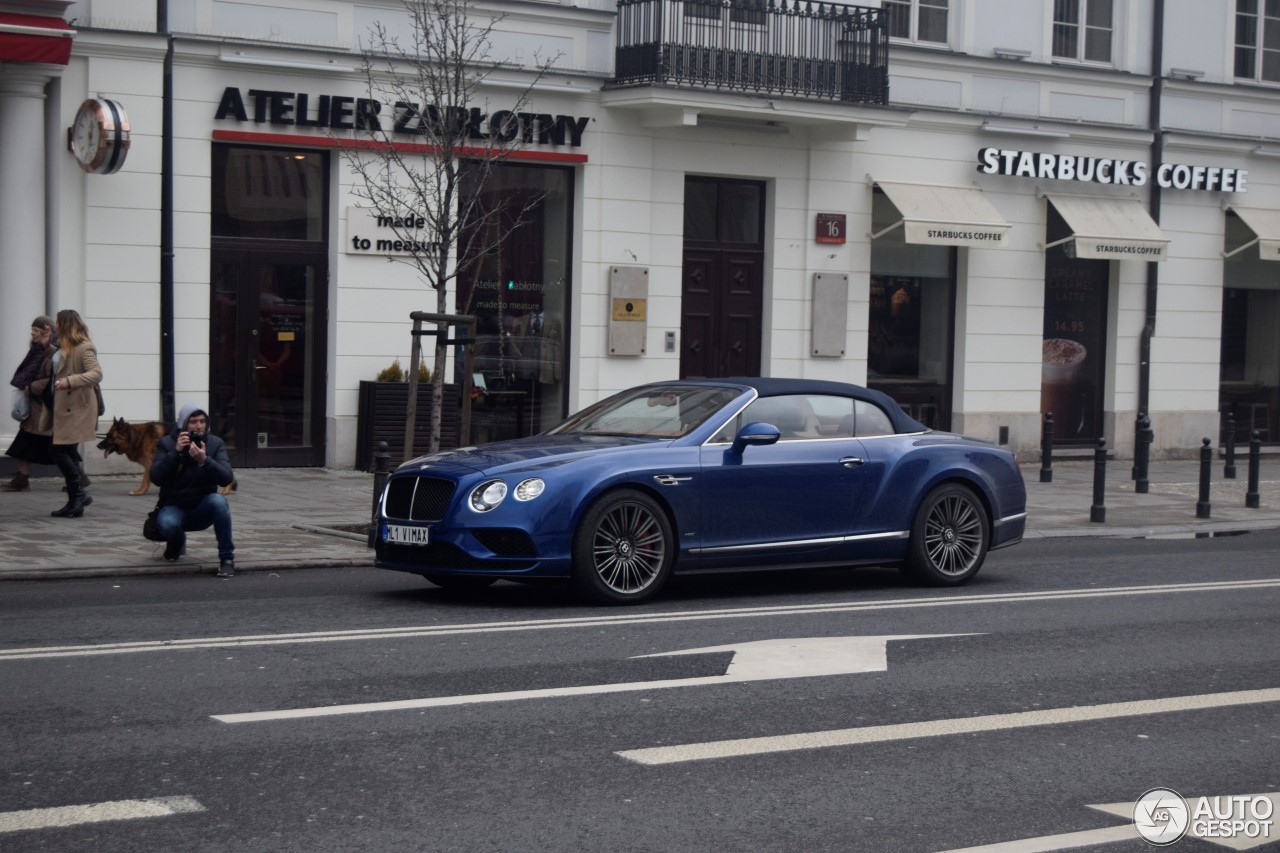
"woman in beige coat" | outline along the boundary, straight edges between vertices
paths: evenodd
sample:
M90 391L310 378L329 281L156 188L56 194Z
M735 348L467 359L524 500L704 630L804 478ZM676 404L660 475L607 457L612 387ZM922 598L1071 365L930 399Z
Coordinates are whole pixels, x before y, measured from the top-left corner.
M56 317L59 349L54 356L53 404L47 412L52 414L52 455L65 479L68 501L64 507L51 513L55 517L80 517L92 500L83 489L80 482L79 467L82 463L78 444L94 440L97 431L98 407L95 386L100 382L103 374L99 365L95 346L90 338L88 329L77 311L61 310Z

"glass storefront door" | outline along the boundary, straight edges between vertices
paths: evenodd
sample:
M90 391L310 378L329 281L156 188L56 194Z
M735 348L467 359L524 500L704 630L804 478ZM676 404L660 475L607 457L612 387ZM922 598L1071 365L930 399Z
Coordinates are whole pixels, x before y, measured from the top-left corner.
M312 254L238 249L214 251L211 284L215 306L211 324L211 415L215 433L223 437L234 464L245 467L317 466L324 464L324 336L321 324L327 268L325 257Z
M214 432L225 440L233 464L242 467L322 466L325 458L325 386L328 255L326 238L328 154L309 150L215 144L212 155L211 206L210 414Z

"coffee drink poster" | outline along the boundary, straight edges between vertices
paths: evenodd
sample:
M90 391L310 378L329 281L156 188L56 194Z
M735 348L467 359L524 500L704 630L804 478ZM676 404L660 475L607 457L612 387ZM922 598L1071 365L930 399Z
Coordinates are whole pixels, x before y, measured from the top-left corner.
M1062 254L1047 259L1046 266L1044 329L1042 351L1042 413L1053 412L1055 440L1068 442L1092 442L1100 435L1102 374L1104 364L1105 326L1109 263L1105 261L1074 259Z

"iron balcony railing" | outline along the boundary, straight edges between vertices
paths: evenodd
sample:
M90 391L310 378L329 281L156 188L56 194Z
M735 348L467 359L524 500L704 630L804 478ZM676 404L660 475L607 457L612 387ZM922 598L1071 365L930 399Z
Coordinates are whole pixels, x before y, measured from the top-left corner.
M662 84L868 104L888 103L888 45L887 18L880 9L835 4L774 0L619 0L614 86Z

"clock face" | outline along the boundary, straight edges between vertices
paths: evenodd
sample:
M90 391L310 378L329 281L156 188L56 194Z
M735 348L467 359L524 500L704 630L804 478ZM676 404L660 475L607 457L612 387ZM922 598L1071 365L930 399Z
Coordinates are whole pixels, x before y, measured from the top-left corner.
M76 115L70 134L70 148L80 167L85 172L110 175L122 166L130 144L130 128L127 116L119 103L105 99L88 99L81 105Z
M73 152L80 163L87 165L92 163L99 148L102 140L101 131L95 110L87 107L82 107L76 117L73 133Z

